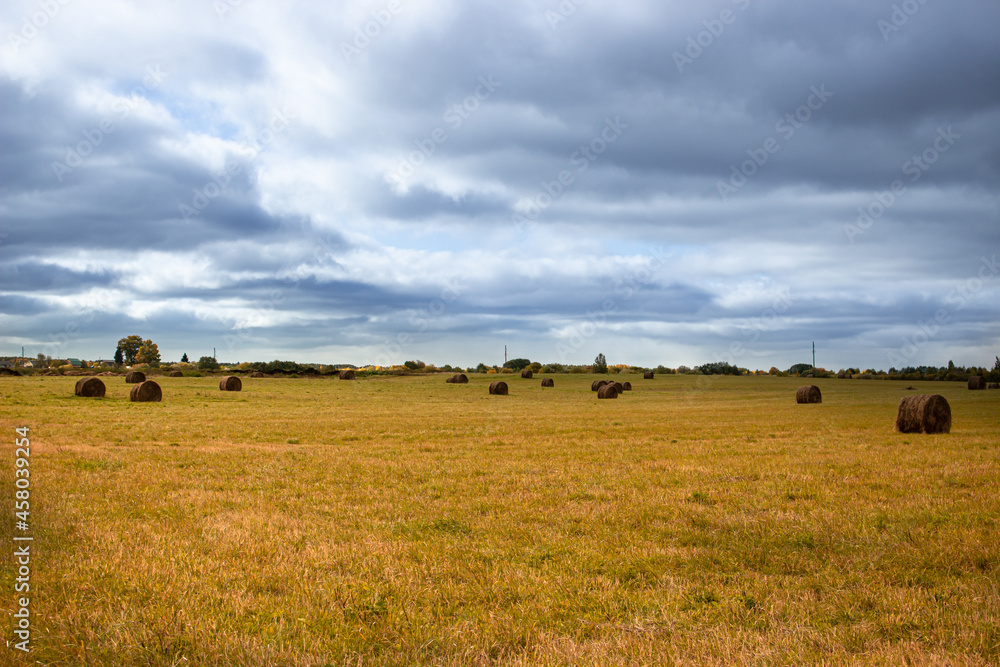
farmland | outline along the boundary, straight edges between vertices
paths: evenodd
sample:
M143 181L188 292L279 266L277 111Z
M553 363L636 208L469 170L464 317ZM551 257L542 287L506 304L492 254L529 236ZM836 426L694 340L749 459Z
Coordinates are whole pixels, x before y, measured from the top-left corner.
M617 399L598 401L589 375L554 375L555 388L508 374L509 396L488 396L492 376L472 374L468 385L445 384L445 375L335 379L244 378L242 392L220 392L216 377L154 378L164 390L162 403L130 403L124 379L107 376L105 398L76 398L69 377L0 378L0 422L9 444L0 465L3 542L12 544L15 427L31 428L33 660L43 664L253 665L542 665L818 663L996 664L1000 651L1000 391L970 392L960 383L921 382L917 391L945 395L954 415L950 435L899 434L892 427L905 382L820 379L822 404L795 404L800 378L617 375L635 388ZM13 614L15 569L3 567L0 608Z

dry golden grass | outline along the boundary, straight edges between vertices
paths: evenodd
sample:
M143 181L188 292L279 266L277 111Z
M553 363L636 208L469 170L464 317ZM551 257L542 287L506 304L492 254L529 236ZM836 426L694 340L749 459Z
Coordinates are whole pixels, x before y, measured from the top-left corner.
M954 422L950 435L898 434L892 428L904 383L820 380L823 404L796 405L797 378L657 376L652 382L625 375L635 388L616 401L599 401L589 387L594 376L560 375L554 389L514 379L508 396L488 396L489 375L471 375L469 385L446 385L443 376L358 379L247 379L241 393L218 392L217 378L161 378L163 403L130 404L125 381L111 377L105 399L78 399L68 378L0 378L0 421L10 443L0 468L3 541L13 543L13 428L29 425L32 439L33 661L49 665L445 665L840 664L983 665L1000 661L1000 392L971 392L957 383L921 383L920 390L949 398ZM13 613L13 570L8 559L1 582L3 610Z

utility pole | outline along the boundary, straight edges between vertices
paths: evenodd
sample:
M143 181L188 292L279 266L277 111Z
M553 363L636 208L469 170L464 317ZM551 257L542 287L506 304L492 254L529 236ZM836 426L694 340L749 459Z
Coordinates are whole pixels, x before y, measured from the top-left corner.
M815 348L815 342L813 342L812 345L812 365L814 369L816 367Z

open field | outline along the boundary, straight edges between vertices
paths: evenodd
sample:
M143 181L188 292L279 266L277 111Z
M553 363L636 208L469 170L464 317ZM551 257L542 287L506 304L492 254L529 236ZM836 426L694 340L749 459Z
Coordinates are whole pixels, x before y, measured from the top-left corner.
M470 385L452 385L439 376L357 379L243 379L242 393L220 393L217 378L155 378L163 388L162 404L130 404L124 379L108 376L103 400L73 397L74 377L0 378L0 420L7 443L0 464L1 537L8 546L14 533L14 428L31 427L33 661L49 665L400 665L797 664L998 664L1000 654L1000 391L968 391L963 384L887 382L760 377L615 376L636 388L617 400L597 401L589 375L555 375L554 390L515 376L470 375ZM892 429L899 399L908 393L941 393L952 403L953 427L949 435L898 434ZM14 613L14 569L8 556L2 569L0 609ZM795 388L810 382L822 387L823 404L796 405ZM510 396L488 396L487 385L496 378L509 382Z

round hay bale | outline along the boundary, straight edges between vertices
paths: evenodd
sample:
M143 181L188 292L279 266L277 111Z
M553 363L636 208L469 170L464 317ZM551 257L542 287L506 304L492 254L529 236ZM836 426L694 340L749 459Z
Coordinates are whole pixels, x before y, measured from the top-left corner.
M521 372L521 377L524 379L530 379L534 376L532 371L527 369L523 369Z
M605 380L595 380L592 384L592 391L599 391L601 387L603 387L611 381Z
M544 378L541 383L542 388L543 387L554 387L554 380L550 378Z
M177 378L178 377L183 377L183 373L178 370L174 370L169 372L169 377Z
M800 404L821 403L822 399L820 389L814 385L807 385L797 389L796 394L796 401Z
M995 389L1000 389L1000 383L996 382L994 382L989 384L987 388L992 390Z
M341 380L355 380L355 375L354 371L349 369L339 371L338 378Z
M126 383L138 384L146 381L146 378L143 372L137 371L127 371L125 378Z
M489 393L492 395L508 395L508 385L502 381L492 382L489 388Z
M619 394L615 387L613 383L608 383L601 387L598 391L598 399L617 399Z
M237 392L242 390L242 383L240 378L235 376L226 376L220 380L219 387L221 391L230 391Z
M456 384L468 384L469 381L467 376L464 374L455 374L449 378L448 382Z
M622 383L615 381L613 382L609 382L610 385L614 386L614 387L616 391L619 395L623 393L624 391L624 387Z
M896 423L896 429L903 433L949 433L951 426L951 413L950 406L945 398L940 395L911 395L902 398L898 408Z
M82 397L104 397L106 393L106 388L104 382L95 377L85 377L78 380L75 387L75 395Z
M130 400L133 402L160 402L162 399L162 392L160 386L155 382L150 380L141 382L135 385L130 392Z
M249 377L252 378L261 378L265 377L264 373L263 373L259 371L255 371L251 373Z
M645 379L649 380L654 379L654 372L652 371L645 371L643 377L643 379Z
M632 386L630 382L625 382L621 385L623 386L623 391L630 391L632 390Z
M986 378L982 376L970 376L968 380L968 390L985 390L987 386Z

